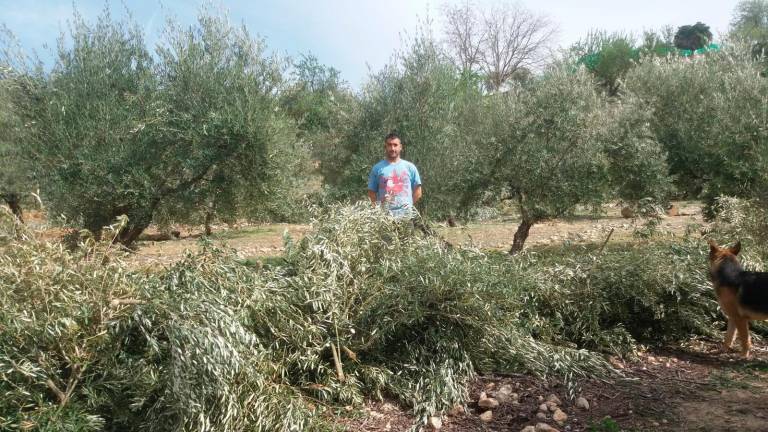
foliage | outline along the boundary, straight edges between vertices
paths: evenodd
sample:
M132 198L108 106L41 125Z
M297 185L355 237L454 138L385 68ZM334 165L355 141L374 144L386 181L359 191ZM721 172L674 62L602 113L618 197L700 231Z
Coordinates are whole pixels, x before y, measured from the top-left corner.
M663 57L676 50L674 43L674 30L672 26L664 26L657 30L647 30L643 32L641 43L641 52L646 55L653 55Z
M592 31L584 39L578 42L570 48L573 53L587 68L594 75L610 96L617 96L620 87L620 83L627 72L639 58L641 52L635 46L634 36L619 32L610 34L604 31Z
M293 186L292 174L303 172L301 150L295 146L295 130L276 110L276 91L282 77L279 61L265 56L263 43L252 39L244 29L231 26L225 16L218 16L208 9L201 12L198 25L185 29L170 23L154 58L146 48L141 29L135 23L114 21L106 10L93 25L75 15L69 36L59 41L57 60L50 74L31 68L13 70L14 107L28 128L28 156L52 211L95 232L121 214L127 214L130 222L118 239L130 244L153 219L159 210L183 221L193 221L202 212L220 211L231 218L263 207L264 202Z
M768 215L765 206L761 203L754 200L748 200L725 196L716 198L713 212L715 217L709 231L708 236L714 239L719 244L735 244L738 240L746 245L744 249L747 256L755 252L762 257L768 257L768 249L766 245L768 241Z
M119 214L127 213L138 222L141 216L130 211L139 202L150 201L141 185L144 174L129 175L130 170L138 168L134 161L142 155L147 147L158 147L155 142L146 139L139 126L145 123L153 126L156 109L151 94L155 84L151 75L152 59L144 47L140 29L129 24L113 22L106 11L94 26L89 26L77 14L71 26L71 48L66 48L64 39L60 40L57 60L51 73L47 75L40 69L14 69L10 72L15 110L27 127L25 133L30 163L54 214L62 214L96 232Z
M762 67L751 55L748 47L733 45L729 49L695 57L692 61L684 58L648 59L629 72L626 82L628 90L637 95L653 112L650 124L652 132L667 151L670 170L675 177L678 189L690 197L703 197L710 205L716 197L723 194L746 198L762 198L766 189L766 172L765 119L768 84L760 74Z
M673 40L674 44L677 49L695 51L709 44L712 39L712 34L708 25L697 21L694 25L685 25L678 28Z
M284 200L301 201L299 186L305 182L307 155L295 138L296 131L287 119L277 113L278 103L275 94L282 86L282 63L274 57L267 57L264 41L253 39L245 29L232 26L223 15L201 14L197 29L170 25L166 32L167 44L159 49L158 76L163 90L161 96L168 113L168 129L178 132L163 138L176 143L171 160L179 164L179 169L203 176L169 201L176 211L171 213L174 220L185 220L184 215L200 209L221 214L228 222L240 216L256 219L286 220L291 217Z
M376 209L364 205L326 208L313 223L313 231L297 243L290 240L283 260L261 269L241 264L233 253L208 247L165 270L149 274L129 270L111 243L87 240L74 255L56 245L5 235L12 244L0 249L0 299L5 306L0 313L0 427L51 430L328 430L338 407L359 404L366 398L393 397L413 409L421 425L426 419L468 399L467 382L476 371L531 374L564 379L571 389L580 378L613 374L600 356L585 349L623 354L632 353L638 343L674 340L711 332L716 306L705 272L706 246L698 243L650 244L636 248L616 247L596 252L581 248L522 254L512 258L463 250L447 250L438 240L414 234L411 224L392 219ZM116 235L125 219L112 227L110 236Z
M764 66L763 76L765 75L766 55L766 49L768 49L768 3L764 0L743 0L738 2L734 9L734 12L729 33L729 38L733 40L741 40L751 45L753 55L761 60Z
M0 363L4 372L0 380L0 423L4 427L33 427L43 430L144 430L204 429L209 430L291 430L321 427L334 406L360 403L364 397L393 396L412 408L423 421L429 413L438 413L468 398L466 383L477 368L501 371L528 371L545 376L552 374L569 379L609 373L607 365L594 354L537 342L522 329L515 313L521 309L518 293L527 279L516 281L515 272L474 252L446 251L432 240L410 235L411 225L396 221L371 208L333 208L316 223L315 231L289 250L284 265L260 272L242 264L229 253L209 249L157 274L132 273L110 250L111 243L89 243L75 256L55 245L25 241L1 250L0 295L6 307L0 313Z
M618 432L622 430L618 423L614 420L608 417L606 417L596 423L590 424L587 430L589 432Z
M665 205L670 196L674 193L673 179L669 174L666 151L656 138L651 128L653 113L643 106L643 102L633 94L627 93L609 106L611 120L605 127L605 152L610 162L608 170L608 174L615 196L633 207L640 214L642 205Z
M768 42L768 1L764 0L741 0L735 6L730 29L730 35L746 39L755 44Z
M8 87L8 80L2 79L0 82L0 158L4 163L0 175L0 195L11 192L20 192L24 187L28 187L28 183L21 163L22 161L19 153L21 145L21 126L18 118L13 111L10 101L10 90ZM0 71L0 77L6 74Z
M330 130L334 122L334 114L339 110L333 108L339 103L335 98L342 97L352 97L340 77L340 72L334 68L320 64L317 58L311 54L302 56L293 63L293 83L281 93L281 106L288 114L298 122L300 129L309 132Z
M3 163L0 173L0 203L7 203L13 212L23 221L21 202L24 193L31 190L32 184L29 173L29 169L22 158L23 138L22 132L23 128L19 118L13 110L10 98L9 80L7 79L5 70L0 69L0 159Z
M569 65L561 65L525 86L515 87L499 96L486 115L491 121L491 137L476 148L481 162L472 170L465 197L482 198L482 194L489 189L498 191L498 195L518 206L522 220L515 237L511 252L521 251L531 226L545 219L569 215L578 205L594 206L618 195L632 200L639 196L661 196L666 182L665 165L658 159L664 156L645 127L643 106L630 100L624 105L610 105L596 90L590 75L583 68L573 72Z
M291 81L280 94L280 107L297 122L300 139L309 146L313 159L319 163L319 171L327 184L334 184L338 182L339 150L340 137L357 110L357 98L341 78L338 70L321 64L314 55L302 55L293 65Z
M557 340L566 340L581 348L622 354L631 353L639 343L655 343L685 340L692 335L715 335L712 323L717 314L717 306L705 267L707 249L702 242L687 241L682 243L653 243L634 246L624 245L608 248L603 253L580 249L569 251L557 251L528 258L543 261L536 264L536 290L528 293L526 304L535 304L535 314L522 321L540 324L537 332Z

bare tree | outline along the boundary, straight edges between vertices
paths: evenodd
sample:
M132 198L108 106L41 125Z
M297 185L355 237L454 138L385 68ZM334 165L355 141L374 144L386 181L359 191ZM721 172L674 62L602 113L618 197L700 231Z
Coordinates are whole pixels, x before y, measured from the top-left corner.
M445 40L449 54L456 65L465 71L478 71L481 63L481 49L484 42L484 35L477 12L468 0L457 6L444 5L443 10L445 25Z
M446 37L445 41L449 53L458 67L464 70L479 71L486 75L490 89L497 90L508 80L524 72L537 68L543 60L546 49L552 40L556 30L555 26L546 16L533 13L518 4L498 3L492 7L482 10L468 0L458 6L444 5L443 10Z

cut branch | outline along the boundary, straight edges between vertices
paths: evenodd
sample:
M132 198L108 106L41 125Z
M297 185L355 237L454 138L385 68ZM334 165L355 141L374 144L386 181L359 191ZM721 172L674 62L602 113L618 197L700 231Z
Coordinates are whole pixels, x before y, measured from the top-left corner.
M342 364L340 358L339 352L335 344L332 343L331 346L334 363L338 380L341 382L345 382L345 376L343 371Z
M59 405L62 406L66 403L67 399L67 397L65 393L58 388L54 382L50 379L49 378L46 382L47 387L54 393L59 401Z

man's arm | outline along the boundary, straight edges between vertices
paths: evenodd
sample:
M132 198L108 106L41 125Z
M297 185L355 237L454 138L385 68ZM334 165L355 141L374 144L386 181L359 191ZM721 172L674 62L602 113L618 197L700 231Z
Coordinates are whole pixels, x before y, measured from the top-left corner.
M368 192L368 196L374 206L377 202L377 193L369 189Z
M422 196L422 185L418 185L414 188L412 196L413 201L414 205Z
M410 167L410 171L412 194L412 200L414 204L422 197L422 183L419 172L415 165L411 164Z

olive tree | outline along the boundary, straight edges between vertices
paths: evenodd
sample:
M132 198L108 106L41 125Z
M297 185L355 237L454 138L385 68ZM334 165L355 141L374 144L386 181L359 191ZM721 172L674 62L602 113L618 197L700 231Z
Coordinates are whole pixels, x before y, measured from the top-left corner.
M157 95L165 117L162 131L158 134L165 147L164 163L157 167L158 178L169 192L168 198L161 201L162 210L174 220L205 220L208 232L214 214L229 220L240 216L261 219L290 219L290 211L286 203L294 203L299 199L300 191L297 184L304 176L307 153L297 142L295 125L279 109L278 94L283 84L284 62L277 58L267 56L264 41L252 38L245 28L232 26L222 14L202 13L197 27L187 28L172 24L166 29L165 42L159 49L156 74L160 90Z
M768 49L768 1L764 0L741 0L735 6L729 32L729 38L741 40L751 44L753 56L762 58L764 66L766 63L766 49Z
M768 40L768 1L764 0L741 0L735 5L730 30L731 35L747 39L749 42L757 44L765 44Z
M765 112L768 107L768 82L761 76L762 66L751 54L751 47L735 45L726 50L696 57L693 61L675 58L663 59L650 59L628 73L627 86L652 108L651 129L668 153L670 169L676 177L677 187L691 197L703 197L711 204L718 195L725 194L741 197L764 198L768 183L768 153Z
M186 29L170 23L155 57L147 50L141 29L135 23L113 20L107 9L92 25L76 15L70 26L69 38L60 37L57 59L50 74L33 67L15 72L15 106L27 128L27 154L51 209L94 232L124 213L130 221L117 240L130 245L151 222L160 209L185 209L175 215L192 219L198 207L210 211L259 207L291 180L281 181L291 166L277 167L287 160L293 165L297 159L286 156L293 151L294 132L276 108L276 92L282 76L278 61L265 57L263 43L250 37L244 29L231 26L225 17L202 11L197 25Z
M356 111L358 101L354 93L340 77L340 72L332 67L321 64L313 54L301 56L292 62L290 78L280 95L280 106L297 124L300 139L311 151L311 155L318 165L318 170L326 183L336 183L339 175L338 153L337 149L341 135Z
M9 99L8 79L1 79L0 84L0 159L3 163L0 169L0 197L8 206L12 212L20 222L24 222L21 200L24 192L31 184L21 156L21 151L23 144L21 133L22 127L17 116L14 111Z
M533 81L530 85L513 87L503 94L497 95L492 108L485 114L492 117L492 137L484 144L482 160L475 171L475 178L466 191L467 197L478 196L490 190L497 191L496 196L513 202L519 210L521 221L514 236L510 254L522 250L531 228L545 219L568 216L579 206L596 208L607 200L613 198L636 199L640 195L663 200L664 184L668 182L663 152L644 123L641 105L634 103L619 105L609 103L597 90L591 75L583 68L575 70L569 65L559 65ZM654 158L654 162L643 161L645 157Z
M54 66L48 74L35 64L18 65L9 74L12 80L12 102L25 127L25 152L49 208L55 214L62 214L72 221L96 232L120 214L127 214L135 225L150 216L140 209L150 206L150 177L143 169L147 160L154 161L153 150L161 147L144 126L155 127L162 116L154 97L156 85L152 72L153 62L137 26L113 21L106 11L94 25L89 25L79 16L75 16L70 26L70 39L60 38Z

